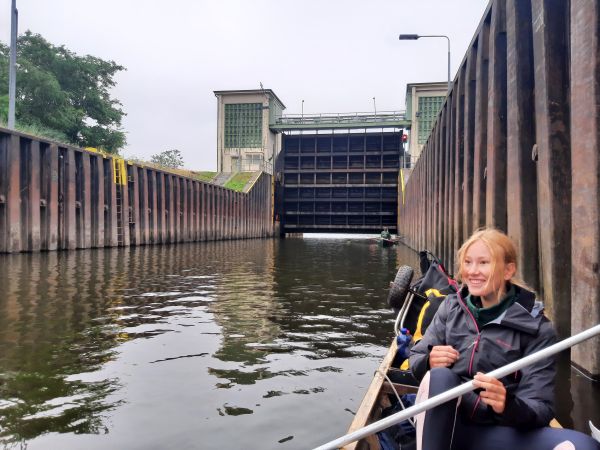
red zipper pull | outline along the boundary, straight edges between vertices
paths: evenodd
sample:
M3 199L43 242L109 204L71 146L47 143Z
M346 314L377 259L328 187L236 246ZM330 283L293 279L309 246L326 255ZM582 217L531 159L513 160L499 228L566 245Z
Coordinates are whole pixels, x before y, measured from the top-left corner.
M480 338L480 334L479 332L474 342L471 346L474 346L473 351L472 349L469 365L469 375L472 376L473 369L473 365L475 353L476 352L478 351L479 340Z

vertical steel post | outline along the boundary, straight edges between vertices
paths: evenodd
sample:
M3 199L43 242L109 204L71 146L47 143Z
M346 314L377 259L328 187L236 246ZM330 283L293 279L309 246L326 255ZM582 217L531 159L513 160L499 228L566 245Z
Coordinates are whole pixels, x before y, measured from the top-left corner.
M451 88L451 56L450 45L450 41L449 37L445 36L447 40L448 48L448 55L447 59L448 69L447 73L448 95L449 95Z
M16 61L17 45L18 23L18 11L16 7L16 0L12 0L11 7L11 37L9 71L9 98L8 121L8 128L14 129L15 125L15 109L16 87Z

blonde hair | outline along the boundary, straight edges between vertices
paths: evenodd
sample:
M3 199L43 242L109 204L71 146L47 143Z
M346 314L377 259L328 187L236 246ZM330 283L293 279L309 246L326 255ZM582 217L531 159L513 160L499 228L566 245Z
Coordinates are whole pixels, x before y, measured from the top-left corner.
M502 231L492 228L484 228L476 231L464 242L458 251L457 258L457 278L461 281L467 251L470 246L477 241L483 242L489 250L492 258L491 265L491 270L494 275L497 270L503 270L506 265L512 263L517 271L517 258L518 254L516 246L513 240ZM529 289L524 282L513 276L509 281L513 284ZM500 292L504 291L504 286L500 286Z

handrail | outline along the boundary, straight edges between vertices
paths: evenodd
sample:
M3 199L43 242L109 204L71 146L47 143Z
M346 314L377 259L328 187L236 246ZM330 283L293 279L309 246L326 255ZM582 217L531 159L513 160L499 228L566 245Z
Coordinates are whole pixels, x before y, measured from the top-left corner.
M305 123L309 124L316 123L334 123L355 122L359 121L366 122L382 122L392 120L406 120L406 113L403 111L387 111L375 113L332 113L293 115L285 115L276 119L275 124L301 124Z
M363 112L331 113L315 113L311 114L307 113L301 114L285 114L281 117L324 117L351 116L374 115L372 116L387 115L400 115L404 116L407 112L404 110L391 110L389 111L378 111L377 113L373 112Z
M346 435L315 448L314 450L334 450L375 433L446 402L459 397L477 388L471 380L397 413L387 417ZM486 375L498 379L502 378L540 360L544 359L600 334L600 324L597 325L561 341L490 372Z

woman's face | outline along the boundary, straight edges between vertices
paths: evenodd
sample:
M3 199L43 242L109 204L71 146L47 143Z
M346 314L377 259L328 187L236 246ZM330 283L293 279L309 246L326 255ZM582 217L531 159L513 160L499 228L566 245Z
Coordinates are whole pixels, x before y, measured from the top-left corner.
M514 262L505 265L503 261L493 261L491 253L487 245L482 240L477 240L467 248L465 255L461 276L463 280L467 285L471 295L481 297L485 305L483 306L489 306L496 303L499 299L499 292L503 288L504 282L510 280L514 274L515 270Z

